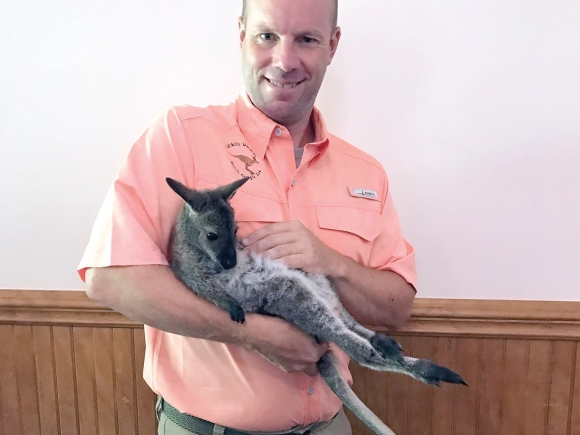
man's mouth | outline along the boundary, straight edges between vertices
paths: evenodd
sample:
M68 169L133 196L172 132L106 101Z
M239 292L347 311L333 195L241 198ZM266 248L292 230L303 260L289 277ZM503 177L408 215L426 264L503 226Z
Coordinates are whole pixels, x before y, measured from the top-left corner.
M302 83L302 81L294 82L287 82L277 81L272 79L266 78L267 81L275 87L281 88L284 89L290 89L295 87L301 83Z

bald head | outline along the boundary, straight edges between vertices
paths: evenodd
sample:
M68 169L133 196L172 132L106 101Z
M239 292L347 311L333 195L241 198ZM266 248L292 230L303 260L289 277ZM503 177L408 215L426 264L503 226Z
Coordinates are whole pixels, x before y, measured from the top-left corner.
M331 16L332 22L332 29L336 28L337 24L338 10L338 0L334 0L334 5L332 17ZM248 3L252 2L250 0L243 0L242 16L242 20L245 25L246 21L248 9Z

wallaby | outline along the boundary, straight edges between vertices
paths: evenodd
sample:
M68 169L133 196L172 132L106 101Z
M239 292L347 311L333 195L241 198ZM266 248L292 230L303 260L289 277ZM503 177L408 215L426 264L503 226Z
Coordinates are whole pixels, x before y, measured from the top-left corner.
M210 190L193 190L168 177L166 182L185 201L177 220L171 248L171 268L178 278L190 289L228 312L233 321L244 323L244 313L259 313L281 317L322 342L334 342L357 363L375 370L401 372L428 384L439 385L440 381L468 385L457 373L426 360L403 356L401 348L396 341L383 334L372 331L359 324L341 304L331 283L326 277L288 268L281 262L242 250L236 235L237 227L229 201L236 191L249 178L242 178L230 184ZM332 352L327 352L317 364L320 374L332 390L355 415L378 435L395 435L357 396L342 376Z

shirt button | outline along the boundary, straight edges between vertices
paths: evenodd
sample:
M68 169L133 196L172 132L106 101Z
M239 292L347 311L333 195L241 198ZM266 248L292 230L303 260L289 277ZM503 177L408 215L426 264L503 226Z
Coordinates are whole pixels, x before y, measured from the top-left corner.
M309 388L307 392L309 394L307 395L312 395L314 391L314 390L313 388Z
M296 185L296 181L294 178L291 182L291 186L294 187Z
M282 134L282 129L278 127L278 128L275 129L275 132L276 136L281 136Z

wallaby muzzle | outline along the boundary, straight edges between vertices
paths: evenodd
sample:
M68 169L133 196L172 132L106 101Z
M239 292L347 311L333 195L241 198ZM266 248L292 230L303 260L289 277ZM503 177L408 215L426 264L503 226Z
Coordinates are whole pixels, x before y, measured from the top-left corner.
M222 267L226 270L228 270L234 268L237 264L237 259L235 250L228 250L228 252L223 253L219 256L218 260Z

